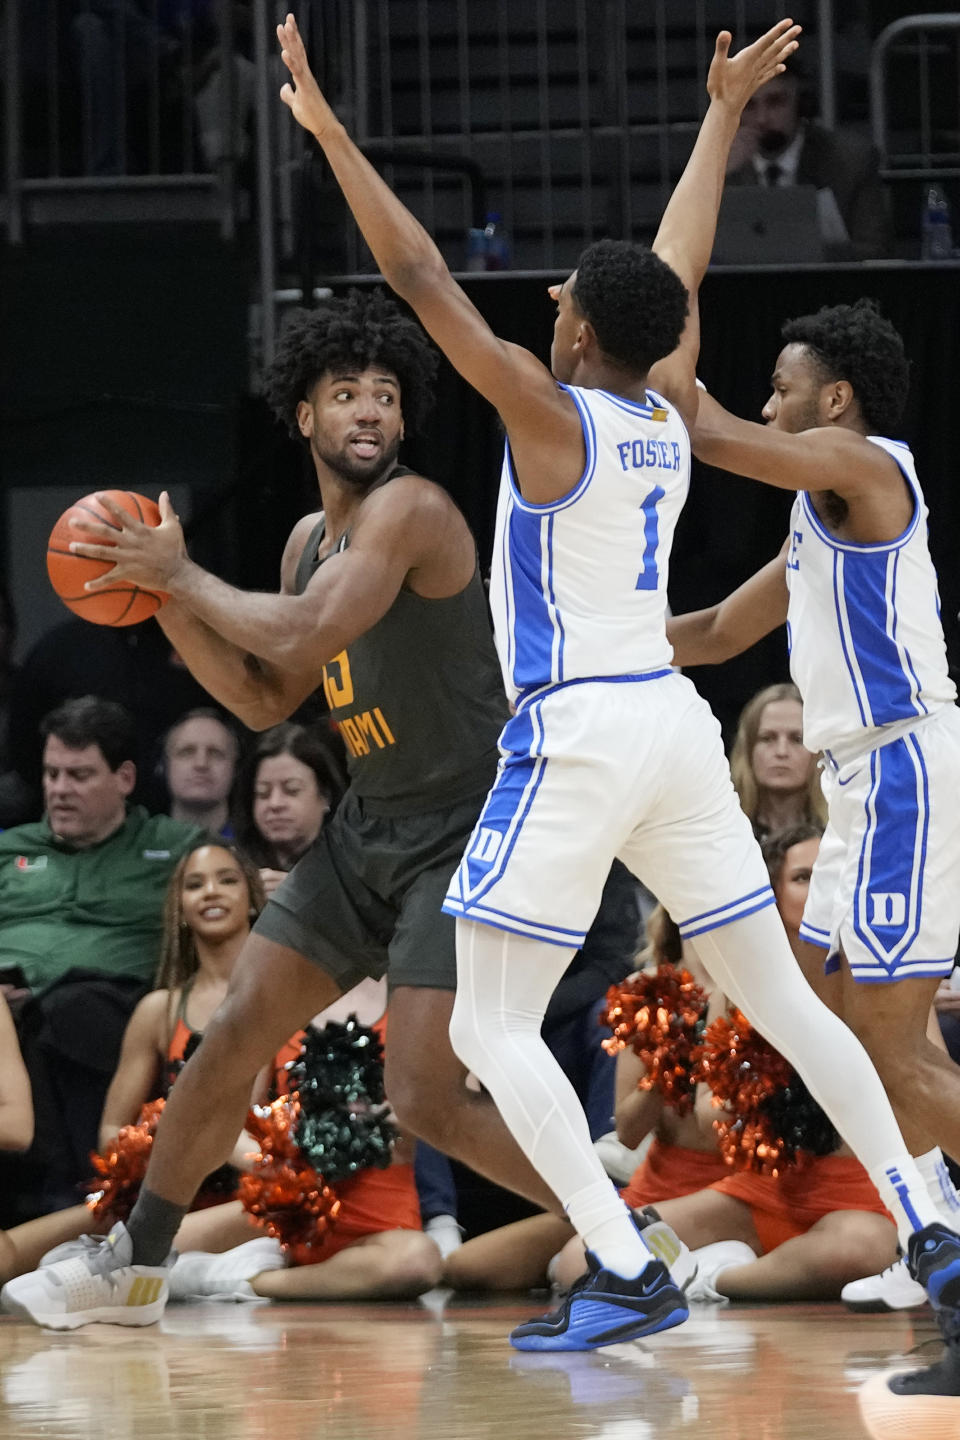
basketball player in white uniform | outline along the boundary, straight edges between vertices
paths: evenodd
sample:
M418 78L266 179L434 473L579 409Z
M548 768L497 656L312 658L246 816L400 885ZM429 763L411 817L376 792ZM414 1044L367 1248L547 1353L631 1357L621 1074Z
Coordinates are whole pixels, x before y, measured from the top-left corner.
M652 252L625 242L601 242L586 251L576 273L553 291L557 310L549 371L529 352L498 339L451 276L431 239L352 143L317 87L292 16L277 31L294 84L280 92L297 119L319 142L379 267L458 370L496 407L508 433L493 585L501 662L517 710L501 738L501 771L446 899L458 919L458 989L451 1029L455 1049L490 1090L510 1129L563 1205L588 1247L589 1272L557 1312L516 1328L510 1340L521 1349L585 1349L630 1339L679 1323L687 1313L683 1297L647 1248L593 1151L583 1111L539 1034L548 999L594 915L611 860L618 854L659 894L725 991L796 1066L897 1212L903 1242L929 1247L937 1295L960 1294L960 1244L946 1238L865 1050L803 981L777 916L763 861L733 792L716 722L685 677L673 672L664 625L670 544L689 481L686 425L696 417L697 290L709 260L729 148L747 99L795 48L796 29L785 20L731 60L723 33L707 78L711 102L690 161L664 217Z
M927 1036L933 991L952 968L960 930L960 713L948 671L935 571L928 550L927 511L908 447L874 432L898 422L909 379L901 338L871 302L861 301L788 322L762 426L739 420L703 396L694 447L710 464L796 491L787 543L777 558L720 604L667 622L676 662L689 666L728 658L787 620L791 671L804 699L804 745L822 754L829 822L814 869L801 931L810 981L862 1039L884 1083L909 1147L943 1220L955 1227L959 1204L939 1147L960 1155L960 1071ZM846 1287L843 1298L862 1308L902 1308L923 1302L923 1292L901 1261L882 1275ZM948 1393L960 1393L960 1352L936 1370Z

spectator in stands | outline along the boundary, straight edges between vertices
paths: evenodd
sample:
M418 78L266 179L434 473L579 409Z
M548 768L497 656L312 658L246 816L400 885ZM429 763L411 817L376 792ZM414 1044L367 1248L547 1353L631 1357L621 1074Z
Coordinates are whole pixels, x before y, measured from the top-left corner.
M819 193L818 209L821 234L827 258L863 260L889 254L890 227L887 196L879 175L879 159L869 140L847 130L828 130L809 118L811 108L804 82L794 65L766 83L745 107L739 132L731 151L726 185L748 185L772 188L796 185L813 186Z
M315 840L327 816L344 788L330 750L314 731L286 721L263 733L256 741L243 766L237 792L237 836L240 846L258 863L268 895L272 893Z
M768 835L804 821L817 825L822 833L826 820L826 808L821 789L817 757L803 747L803 714L800 693L792 683L783 683L767 687L752 697L741 713L730 757L731 776L742 806L761 842Z
M163 942L156 987L139 1002L126 1028L120 1058L104 1104L99 1133L99 1148L104 1148L124 1126L135 1122L143 1104L168 1090L179 1069L202 1038L204 1027L225 997L235 961L265 898L257 867L233 847L205 843L182 858L170 881L165 904ZM248 1138L245 1150L255 1149Z
M0 1212L23 1218L72 1203L75 1183L86 1175L107 1084L115 1068L125 1022L154 970L161 936L163 900L168 880L181 855L194 845L201 831L126 803L135 783L134 730L130 715L114 703L90 696L66 702L43 720L45 817L0 833L0 968L6 983L20 986L19 1037L32 1082L37 1131L33 1147L15 1175L0 1174Z
M163 761L166 782L170 797L169 814L176 820L201 826L212 834L230 835L229 803L239 755L237 734L220 712L211 707L203 707L188 712L172 726L164 740Z
M0 960L4 966L19 966L31 991L41 992L72 970L148 981L154 968L161 931L163 897L173 866L199 835L198 829L127 804L136 780L134 726L123 707L92 695L65 703L42 720L44 819L0 833Z
M132 757L138 770L132 799L156 813L162 811L168 798L162 776L155 768L164 735L178 718L192 709L211 703L209 695L189 673L154 619L127 627L95 626L79 618L70 618L43 634L29 650L16 677L11 703L11 741L14 768L30 788L31 802L23 818L35 815L42 805L40 723L43 717L69 699L92 694L121 704L134 717L135 735Z

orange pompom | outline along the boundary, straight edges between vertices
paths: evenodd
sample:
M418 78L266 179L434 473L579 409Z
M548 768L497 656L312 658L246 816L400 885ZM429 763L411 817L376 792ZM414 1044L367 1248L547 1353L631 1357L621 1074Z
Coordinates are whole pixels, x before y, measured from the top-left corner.
M321 1259L326 1238L335 1223L341 1204L335 1193L301 1155L294 1138L294 1130L299 1110L299 1101L295 1093L277 1100L267 1107L254 1107L247 1117L246 1128L260 1146L253 1172L241 1178L239 1196L244 1207L267 1232L279 1241L293 1264L309 1264Z
M101 1154L91 1153L91 1161L96 1177L90 1184L100 1183L100 1188L88 1194L85 1202L97 1220L126 1220L137 1198L146 1171L159 1118L165 1103L162 1098L143 1105L135 1124L123 1127L113 1142Z
M705 992L688 971L663 962L653 974L641 974L609 989L607 996L607 1007L600 1017L600 1024L610 1027L614 1035L602 1045L612 1055L630 1044L647 1071L638 1087L644 1090L660 1089L665 1103L682 1115L692 1108L694 1092L691 1071L700 1043L708 1001Z

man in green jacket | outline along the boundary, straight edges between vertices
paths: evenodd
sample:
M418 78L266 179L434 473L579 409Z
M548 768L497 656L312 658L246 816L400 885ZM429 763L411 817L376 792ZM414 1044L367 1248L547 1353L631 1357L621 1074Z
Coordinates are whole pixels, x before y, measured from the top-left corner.
M45 818L0 833L0 981L19 969L28 990L41 992L72 969L150 981L158 961L164 897L173 868L204 832L163 816L149 816L143 808L126 804L136 781L133 721L124 709L114 702L91 696L66 701L42 721Z
M95 1147L100 1113L130 1012L151 980L159 958L165 894L177 862L206 832L127 803L136 779L133 720L121 705L89 695L65 702L42 720L45 818L0 833L0 988L16 1007L20 1040L31 1080L36 1121L35 1142L26 1156L0 1157L0 1224L11 1224L76 1201L77 1186L89 1176L89 1150Z

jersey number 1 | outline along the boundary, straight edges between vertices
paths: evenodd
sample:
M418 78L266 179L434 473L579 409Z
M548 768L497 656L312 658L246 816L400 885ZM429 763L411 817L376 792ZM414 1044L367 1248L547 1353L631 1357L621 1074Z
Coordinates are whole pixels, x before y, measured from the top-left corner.
M657 505L666 493L662 487L656 485L648 495L642 507L645 522L644 529L644 541L643 566L636 583L636 589L646 591L656 590L658 582L658 574L656 562L656 552L659 540L658 526L659 520Z

